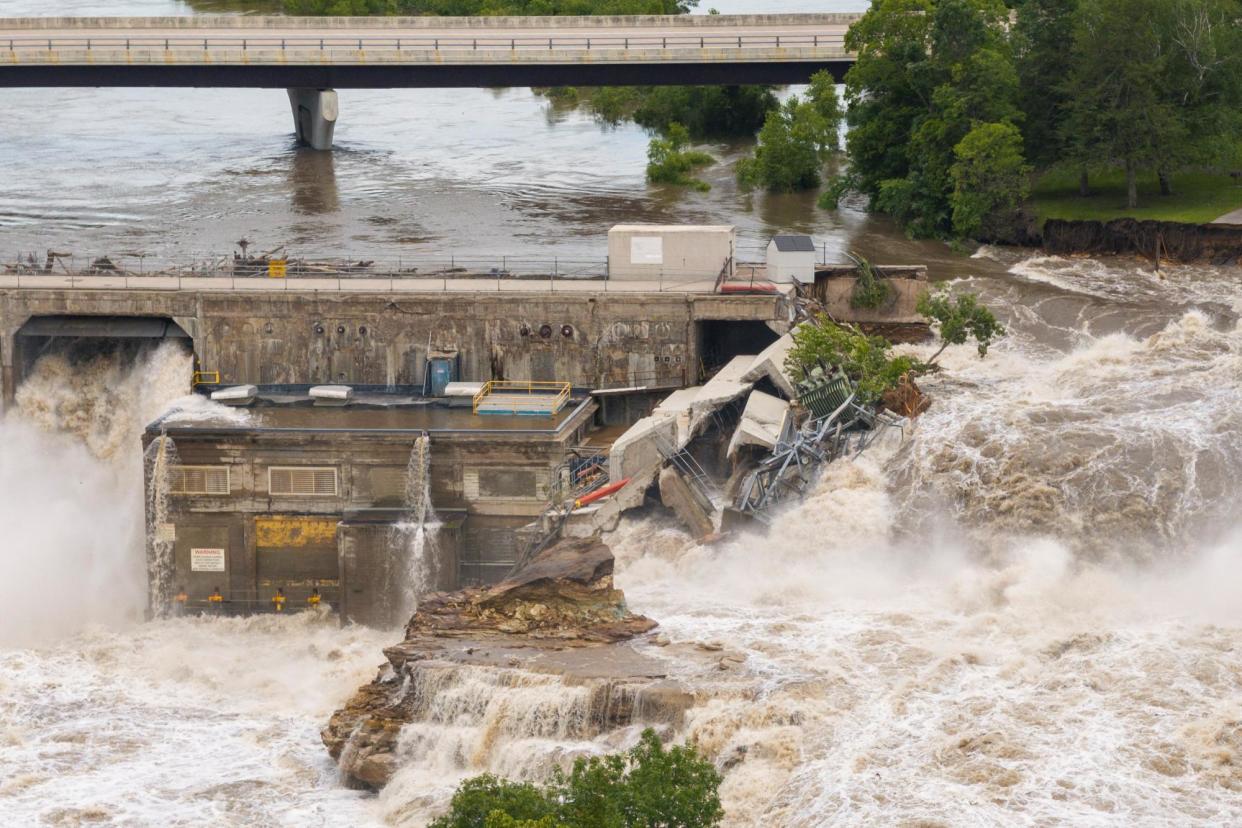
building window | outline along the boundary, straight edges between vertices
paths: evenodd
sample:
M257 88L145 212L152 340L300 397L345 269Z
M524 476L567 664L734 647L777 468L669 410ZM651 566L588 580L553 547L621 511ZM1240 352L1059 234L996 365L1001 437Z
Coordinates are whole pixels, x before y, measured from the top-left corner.
M169 491L173 494L218 495L230 495L230 470L228 466L199 466L177 465L171 467L169 474Z
M338 492L337 471L336 467L269 467L268 472L268 489L270 495L309 496L336 496Z

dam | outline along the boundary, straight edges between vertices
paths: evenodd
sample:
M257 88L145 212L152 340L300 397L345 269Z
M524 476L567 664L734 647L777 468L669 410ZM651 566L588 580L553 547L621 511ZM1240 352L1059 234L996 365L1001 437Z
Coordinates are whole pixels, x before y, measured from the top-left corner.
M339 611L342 621L392 627L408 616L413 594L495 583L541 538L549 508L606 484L626 482L649 463L651 450L610 454L614 441L677 390L715 386L763 353L804 316L807 301L891 335L916 337L927 332L913 305L927 283L921 267L879 268L893 294L885 308L851 308L852 267L815 264L813 246L788 260L738 265L732 227L617 226L610 236L609 274L604 279L436 278L281 274L238 260L228 272L187 277L113 272L64 275L40 270L0 277L0 398L7 402L44 354L57 353L79 361L104 352L123 359L165 341L192 355L197 403L175 408L147 425L142 441L145 465L151 612L291 612L324 603ZM652 263L654 249L671 264Z

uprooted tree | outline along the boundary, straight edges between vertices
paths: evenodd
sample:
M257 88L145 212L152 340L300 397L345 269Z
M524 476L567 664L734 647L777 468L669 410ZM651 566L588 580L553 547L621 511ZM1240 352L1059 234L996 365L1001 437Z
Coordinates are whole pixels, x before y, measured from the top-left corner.
M918 299L917 309L937 330L941 345L929 360L923 361L912 355L891 353L894 345L882 336L866 334L858 325L838 322L825 313L792 331L793 344L784 365L796 383L807 379L816 368L840 372L854 384L857 402L864 404L882 404L901 413L917 413L926 407L913 383L914 378L939 369L936 361L949 345L959 345L973 339L981 358L986 355L990 345L1007 332L992 313L972 292L952 296L946 292L924 294Z
M987 307L980 303L976 294L963 293L952 296L945 291L934 294L924 293L919 299L916 306L917 312L935 324L941 343L940 347L928 362L932 366L948 346L965 344L970 339L974 339L980 358L986 356L991 343L1005 335L1006 330Z

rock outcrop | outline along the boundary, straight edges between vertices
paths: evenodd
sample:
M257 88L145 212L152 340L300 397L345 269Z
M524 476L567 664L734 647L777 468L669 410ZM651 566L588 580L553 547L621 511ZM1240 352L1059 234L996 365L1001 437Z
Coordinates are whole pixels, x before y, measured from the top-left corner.
M626 610L623 593L612 586L613 555L606 545L595 539L564 539L538 554L525 566L495 586L432 595L423 600L406 629L404 641L385 650L387 661L374 681L360 689L321 731L324 743L349 782L370 789L384 786L398 766L398 737L405 725L418 721L427 728L477 726L481 732L496 730L498 714L485 696L473 707L443 701L467 683L493 685L498 696L510 689L546 687L549 703L563 705L569 687L581 709L557 724L566 739L583 739L637 722L675 725L694 698L675 682L667 680L663 662L632 647L629 640L653 630L657 623Z

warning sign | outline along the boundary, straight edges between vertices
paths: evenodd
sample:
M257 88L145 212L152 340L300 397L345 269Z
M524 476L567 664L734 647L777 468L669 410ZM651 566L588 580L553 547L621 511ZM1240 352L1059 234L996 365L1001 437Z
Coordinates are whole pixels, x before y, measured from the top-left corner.
M225 572L225 549L194 548L190 550L191 560L191 571L198 572Z
M287 261L282 259L270 259L268 263L268 274L269 278L285 278L287 274Z

